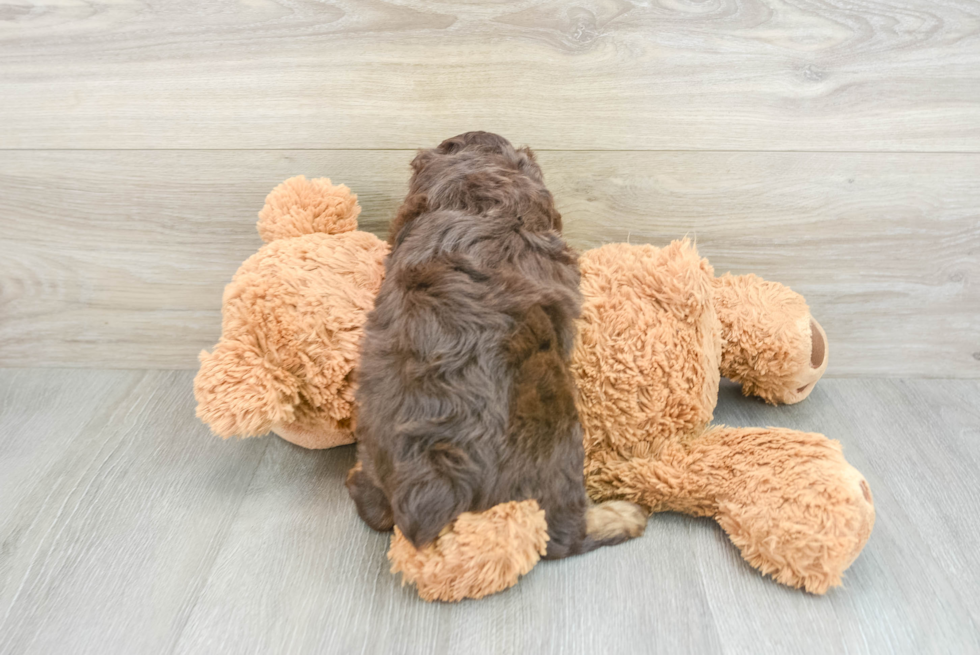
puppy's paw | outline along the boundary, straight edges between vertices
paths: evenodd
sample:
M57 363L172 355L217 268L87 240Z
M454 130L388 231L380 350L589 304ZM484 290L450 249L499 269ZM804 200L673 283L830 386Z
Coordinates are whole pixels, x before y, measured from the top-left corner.
M606 541L613 540L622 541L641 536L644 531L647 521L647 516L639 506L633 503L625 501L607 501L590 507L587 512L587 535L597 541Z

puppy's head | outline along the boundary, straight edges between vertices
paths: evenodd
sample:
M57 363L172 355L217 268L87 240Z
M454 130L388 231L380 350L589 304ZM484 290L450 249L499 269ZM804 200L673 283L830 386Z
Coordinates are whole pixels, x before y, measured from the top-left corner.
M553 197L544 184L542 173L530 148L516 149L507 139L492 133L478 131L465 133L445 140L436 148L419 151L412 163L413 172L407 197L390 227L388 243L395 244L399 233L425 213L442 209L453 209L487 216L488 220L519 218L524 229L536 232L562 229L560 213L555 209Z

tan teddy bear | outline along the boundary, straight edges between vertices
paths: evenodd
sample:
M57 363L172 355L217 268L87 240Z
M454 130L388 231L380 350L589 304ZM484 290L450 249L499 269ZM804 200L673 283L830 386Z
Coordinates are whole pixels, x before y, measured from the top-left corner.
M651 512L672 511L715 518L750 564L785 584L822 594L835 585L866 543L874 523L874 506L867 482L844 458L839 444L821 435L777 428L733 428L710 426L721 374L742 384L743 390L776 404L803 401L826 369L829 344L802 297L785 287L750 276L718 276L687 240L665 246L611 244L581 254L583 308L573 360L586 452L586 486L594 501L618 498L636 502ZM304 447L327 447L350 442L354 418L352 396L360 328L382 281L386 243L356 230L356 197L327 181L292 178L272 191L260 216L259 231L269 243L244 264L225 291L222 340L211 354L203 353L195 387L199 414L219 435L255 436L271 430ZM547 535L543 512L531 500L501 505L479 514L464 514L433 543L417 551L396 529L389 554L393 567L429 601L477 598L509 587L530 570L546 550Z

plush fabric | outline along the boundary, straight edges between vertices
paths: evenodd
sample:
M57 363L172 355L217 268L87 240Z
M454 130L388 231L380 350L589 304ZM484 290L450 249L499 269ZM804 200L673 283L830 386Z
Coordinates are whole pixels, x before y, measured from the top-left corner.
M585 437L587 491L594 500L625 499L639 504L651 512L672 511L715 518L749 563L783 583L820 594L841 583L841 576L869 538L874 520L874 507L866 481L845 461L838 443L817 434L774 428L710 428L721 370L742 380L744 390L770 401L800 401L799 381L815 382L826 368L826 346L814 362L810 312L804 300L786 287L752 276L715 278L711 268L686 239L660 249L647 245L612 244L584 253L581 259L583 306L573 364Z
M451 528L447 527L436 541L418 550L395 527L388 555L392 573L402 573L402 584L416 584L419 595L425 600L456 601L468 598L477 599L513 586L521 576L526 575L546 552L548 536L545 514L534 500L499 504L484 512L461 514Z
M264 206L260 212L257 227L260 237L267 243L280 239L320 233L325 234L340 234L357 230L357 219L361 210L356 197L346 185L333 185L329 178L315 178L308 181L303 175L288 179L279 185L268 195Z
M721 369L723 375L741 384L745 395L755 395L773 404L791 404L799 402L808 396L826 369L828 358L828 346L824 330L811 316L805 300L785 286L764 280L754 275L735 276L727 274L713 280L715 302L721 319L723 350Z
M818 434L775 428L733 428L718 425L691 439L665 442L657 456L622 459L604 458L588 479L589 491L594 498L626 498L654 512L671 511L714 518L725 531L747 562L779 582L819 594L841 584L844 570L856 559L870 535L876 517L870 490L860 473L846 462L839 443Z

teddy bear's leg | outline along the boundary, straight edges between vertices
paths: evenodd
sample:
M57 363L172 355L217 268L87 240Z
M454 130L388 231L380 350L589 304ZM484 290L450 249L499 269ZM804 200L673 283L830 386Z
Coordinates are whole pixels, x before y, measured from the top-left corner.
M605 484L592 487L639 503L651 511L676 511L715 518L751 565L782 583L819 594L841 584L842 574L859 554L870 535L876 514L868 482L844 459L839 443L819 434L774 428L739 428L715 427L687 443L677 442L664 449L660 458L626 460L604 468Z
M717 475L719 498L715 518L750 564L782 583L820 594L840 584L843 573L857 557L870 536L875 518L874 502L865 478L845 460L839 443L818 434L771 428L737 428L717 427L705 434L700 450L714 454L724 462Z
M714 280L714 302L717 315L721 322L723 347L721 374L741 384L746 395L755 395L771 403L795 404L807 397L827 368L829 349L825 331L813 317L803 297L783 285L764 280L754 275L735 276L727 274Z

